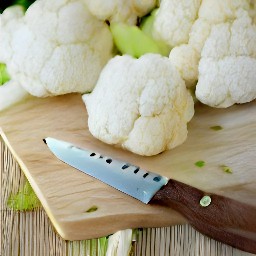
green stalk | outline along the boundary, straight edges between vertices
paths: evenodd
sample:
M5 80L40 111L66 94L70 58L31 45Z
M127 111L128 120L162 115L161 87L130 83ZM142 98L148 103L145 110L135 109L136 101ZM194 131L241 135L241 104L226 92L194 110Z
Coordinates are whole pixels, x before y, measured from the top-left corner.
M1 86L7 82L11 79L7 71L6 65L2 63L0 63L0 86Z

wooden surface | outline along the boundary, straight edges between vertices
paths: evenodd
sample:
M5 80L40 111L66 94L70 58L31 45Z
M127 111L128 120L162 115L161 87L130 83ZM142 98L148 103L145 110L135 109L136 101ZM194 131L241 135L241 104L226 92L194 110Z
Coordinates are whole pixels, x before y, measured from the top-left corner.
M256 102L232 107L228 109L212 109L201 105L197 106L196 113L189 126L189 138L182 146L154 157L142 157L102 143L92 137L88 131L86 109L79 95L74 94L52 98L40 99L32 98L26 102L15 106L0 114L1 135L14 155L41 201L48 215L58 232L64 239L73 240L86 239L103 236L124 228L167 226L184 223L184 219L171 209L146 205L117 191L110 187L72 168L57 160L41 140L46 137L53 137L72 142L81 147L89 148L112 157L124 160L183 182L201 189L224 195L256 206L256 173L255 169L256 143ZM219 166L225 164L234 170L232 174L225 173ZM206 164L201 169L193 164L199 160L203 160ZM218 132L209 128L220 124L224 128ZM97 212L86 212L93 206L97 206Z
M0 135L0 163L2 168L0 170L0 193L1 197L0 226L0 256L43 256L86 256L90 255L99 256L103 256L97 244L105 238L77 241L65 241L55 232L47 215L41 207L31 211L18 212L9 208L7 205L8 198L22 189L26 181L23 173L4 142L2 140ZM209 238L199 233L186 223L182 225L175 225L170 227L141 229L136 231L135 240L132 244L135 252L134 256L183 256L187 255L192 256L252 256L253 254L246 253L232 247Z

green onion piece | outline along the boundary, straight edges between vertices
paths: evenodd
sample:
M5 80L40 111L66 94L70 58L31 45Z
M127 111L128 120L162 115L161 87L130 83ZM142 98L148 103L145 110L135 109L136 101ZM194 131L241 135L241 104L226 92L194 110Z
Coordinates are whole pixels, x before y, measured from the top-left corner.
M89 213L94 212L98 210L98 207L97 206L93 206L89 208L86 212Z
M195 161L195 166L200 167L200 168L204 166L205 164L205 162L201 160L196 162Z
M216 126L212 126L209 128L215 131L218 131L223 129L223 127L221 126L217 125Z
M234 172L233 171L229 166L225 165L220 165L220 168L225 172L230 174Z

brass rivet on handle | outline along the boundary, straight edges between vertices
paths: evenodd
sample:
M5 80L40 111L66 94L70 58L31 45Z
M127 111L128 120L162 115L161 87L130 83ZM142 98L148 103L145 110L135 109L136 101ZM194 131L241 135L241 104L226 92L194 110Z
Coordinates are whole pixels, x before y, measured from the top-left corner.
M209 196L203 196L200 201L200 205L203 207L206 207L210 205L211 201L211 197Z

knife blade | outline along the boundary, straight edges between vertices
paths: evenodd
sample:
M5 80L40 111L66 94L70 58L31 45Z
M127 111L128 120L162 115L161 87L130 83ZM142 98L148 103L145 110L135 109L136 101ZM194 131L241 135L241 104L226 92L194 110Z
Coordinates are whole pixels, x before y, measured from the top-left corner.
M97 152L81 148L76 146L71 143L48 137L44 141L53 154L60 160L73 167L135 198L146 204L156 205L160 205L174 209L184 216L193 227L200 232L216 240L227 244L239 249L252 253L256 253L256 207L222 196L206 192L173 179L169 179L156 173L143 170L139 167L126 162L118 161L109 156L104 156Z

